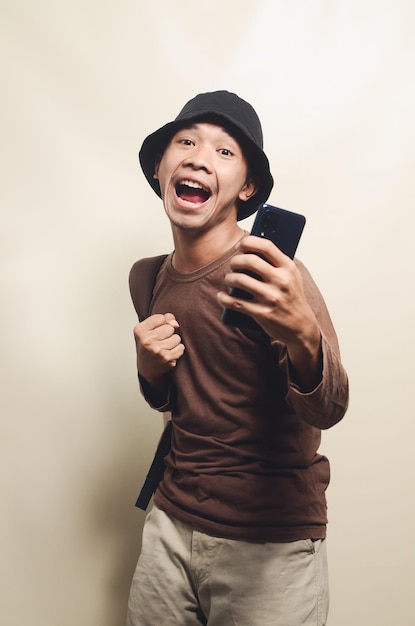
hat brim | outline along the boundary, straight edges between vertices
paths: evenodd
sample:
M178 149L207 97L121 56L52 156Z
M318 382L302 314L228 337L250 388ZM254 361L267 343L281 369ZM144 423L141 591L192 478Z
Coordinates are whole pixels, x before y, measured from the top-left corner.
M215 113L214 118L223 119L224 125L238 136L243 137L244 148L248 151L248 157L254 176L259 177L259 187L255 195L247 201L240 202L237 217L238 221L247 218L255 212L261 204L267 200L272 189L274 182L270 171L268 158L265 154L246 134L243 129L238 128L233 120L222 114L219 116ZM154 176L155 163L162 155L170 140L176 132L190 121L200 121L204 117L209 117L209 110L206 115L196 114L183 116L178 120L168 123L148 136L144 141L139 153L139 161L147 181L158 196L162 198L159 182Z

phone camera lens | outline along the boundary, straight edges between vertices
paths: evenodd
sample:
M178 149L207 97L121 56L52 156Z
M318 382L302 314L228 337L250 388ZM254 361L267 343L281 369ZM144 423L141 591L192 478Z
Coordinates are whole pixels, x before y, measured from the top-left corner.
M264 222L264 231L270 232L274 232L276 230L279 219L279 215L270 211L265 215Z

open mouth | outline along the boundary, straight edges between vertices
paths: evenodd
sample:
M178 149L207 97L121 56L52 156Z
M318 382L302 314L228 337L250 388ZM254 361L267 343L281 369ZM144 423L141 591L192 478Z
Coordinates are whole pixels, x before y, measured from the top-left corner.
M190 202L194 204L200 204L204 202L209 198L211 194L210 190L198 182L185 179L180 181L176 186L176 193L179 198L185 201Z

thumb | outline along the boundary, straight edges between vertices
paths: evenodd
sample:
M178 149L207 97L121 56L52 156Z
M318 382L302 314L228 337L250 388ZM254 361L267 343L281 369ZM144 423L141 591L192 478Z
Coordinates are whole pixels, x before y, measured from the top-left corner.
M179 324L176 319L174 315L171 313L167 313L164 315L165 321L166 323L170 325L175 329L177 329L179 328Z

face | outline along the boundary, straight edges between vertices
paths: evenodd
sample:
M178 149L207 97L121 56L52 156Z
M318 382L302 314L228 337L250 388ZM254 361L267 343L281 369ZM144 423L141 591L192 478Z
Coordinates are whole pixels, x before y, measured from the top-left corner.
M156 164L154 176L159 182L165 210L173 226L184 229L208 229L225 221L235 222L239 201L246 201L256 192L256 186L253 180L247 180L248 164L239 144L225 129L214 124L202 122L192 125L177 132L173 137L163 153L160 162Z

